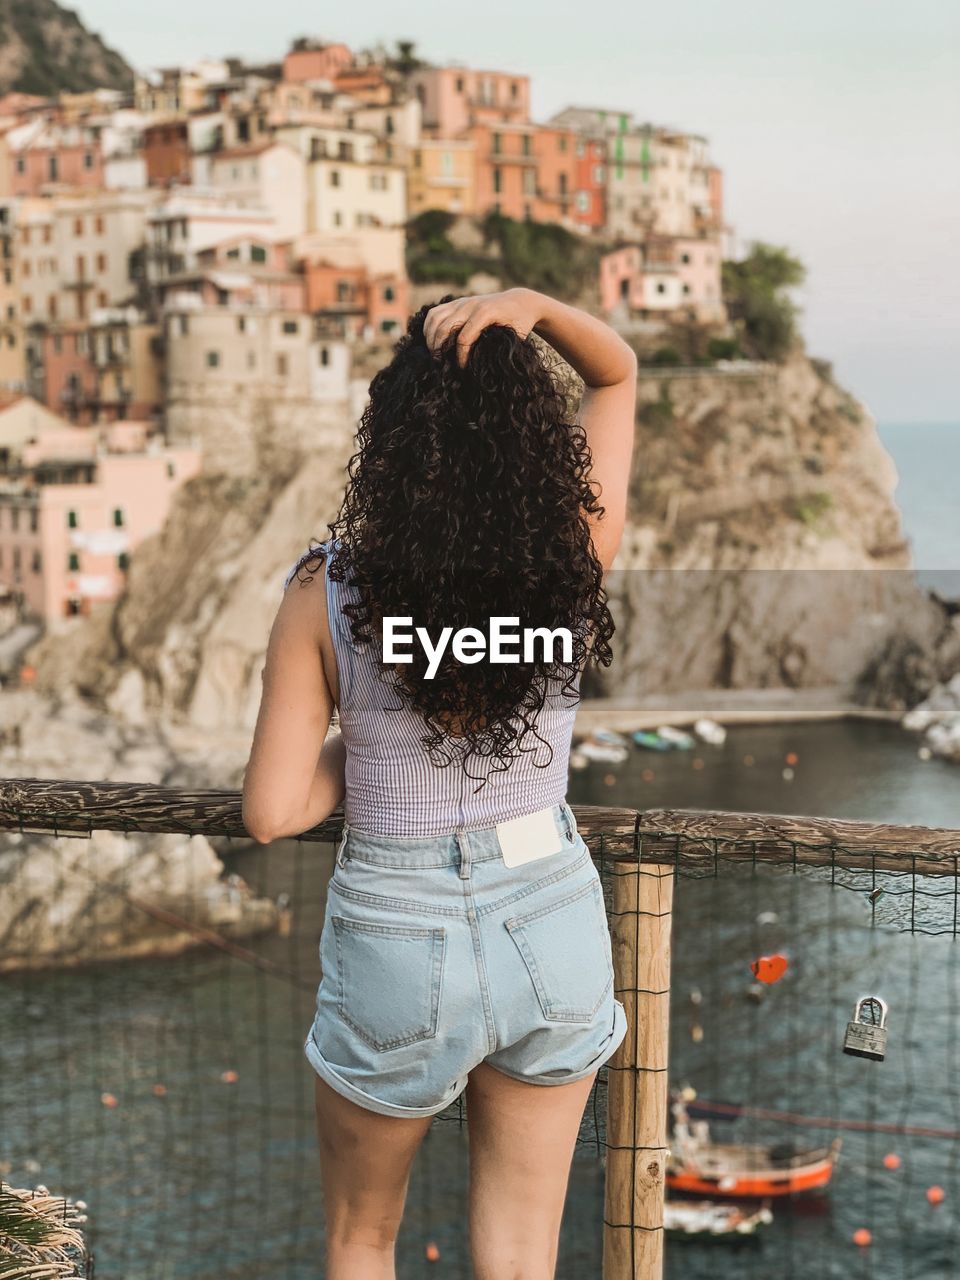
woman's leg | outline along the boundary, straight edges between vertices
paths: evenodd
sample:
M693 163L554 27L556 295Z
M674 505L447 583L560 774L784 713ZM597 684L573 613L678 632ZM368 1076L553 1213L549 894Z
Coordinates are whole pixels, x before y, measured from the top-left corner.
M470 1074L466 1093L470 1148L470 1231L475 1280L552 1280L555 1273L559 1233L574 1148L585 1106L596 1074L565 1085L542 1086L517 1080L482 1062Z
M326 1280L395 1280L395 1243L403 1212L411 1167L417 1150L430 1125L431 1117L408 1119L382 1115L362 1107L339 1094L318 1076L315 1093L327 1235Z

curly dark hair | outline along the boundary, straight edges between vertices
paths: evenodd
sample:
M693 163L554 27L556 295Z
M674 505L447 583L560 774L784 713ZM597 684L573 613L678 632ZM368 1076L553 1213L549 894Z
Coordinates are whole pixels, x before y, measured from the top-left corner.
M446 766L458 754L465 764L470 757L488 757L495 773L541 741L535 726L549 692L576 699L579 675L586 661L609 666L613 625L587 517L604 512L589 477L591 458L584 430L572 418L556 365L548 364L538 343L505 325L489 325L475 338L463 368L457 363L455 331L434 355L425 344L424 322L430 303L411 317L391 359L372 379L340 512L328 528L339 545L327 568L330 578L356 588L358 602L344 605L355 643L380 642L379 623L385 616L409 616L434 639L443 627L487 629L491 616L519 617L521 627L569 628L573 636L572 660L547 662L542 654L532 662L461 664L447 651L433 679L424 679L427 658L415 643L412 663L381 669L385 680L425 721L424 743L435 763Z

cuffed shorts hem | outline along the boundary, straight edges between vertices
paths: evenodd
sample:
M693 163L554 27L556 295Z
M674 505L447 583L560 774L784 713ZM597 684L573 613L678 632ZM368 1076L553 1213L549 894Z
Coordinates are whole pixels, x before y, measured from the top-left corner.
M304 1046L306 1057L317 1074L336 1091L349 1100L366 1109L384 1115L403 1118L421 1118L436 1115L451 1105L466 1086L466 1079L460 1087L455 1087L448 1098L439 1104L423 1107L409 1107L383 1101L372 1096L343 1077L323 1058L311 1034Z
M615 1001L614 1027L607 1043L598 1055L582 1070L575 1072L564 1072L560 1074L538 1075L513 1071L489 1059L485 1059L486 1065L490 1066L506 1075L525 1083L550 1086L572 1083L582 1079L599 1070L615 1053L625 1038L628 1028L625 1009L620 1001Z

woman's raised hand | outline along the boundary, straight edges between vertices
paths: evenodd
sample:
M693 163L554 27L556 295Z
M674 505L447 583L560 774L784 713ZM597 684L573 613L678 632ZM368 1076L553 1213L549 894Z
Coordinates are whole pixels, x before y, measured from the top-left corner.
M471 345L483 329L492 324L499 324L511 327L524 339L534 327L541 316L541 304L546 300L534 290L523 288L512 288L505 291L480 295L469 295L433 307L428 311L424 323L424 336L427 348L436 355L445 340L454 330L459 330L456 346L458 363L461 367L465 364Z

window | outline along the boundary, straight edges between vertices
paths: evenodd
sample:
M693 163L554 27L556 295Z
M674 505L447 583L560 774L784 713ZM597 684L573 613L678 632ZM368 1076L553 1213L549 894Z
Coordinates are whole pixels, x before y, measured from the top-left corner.
M395 300L395 293L394 288L390 285L386 285L383 290L383 300L387 302L391 302Z
M104 233L104 218L100 215L96 215L94 222L94 227L96 235L100 235Z
M536 172L531 168L523 170L523 192L527 195L536 195Z
M492 134L492 149L494 154L500 154L501 150L501 135L498 131Z
M386 174L374 172L369 175L369 186L371 190L387 190L387 178Z
M16 173L21 174L25 173L26 167L25 158L21 155L17 157L16 164Z
M113 523L114 527L124 527L124 513L123 508L118 507L113 509Z
M502 191L502 180L501 171L499 168L495 168L493 172L493 188L494 192L499 193Z
M681 254L681 262L684 264L689 264L691 260L690 255L687 251Z
M236 260L240 258L240 246L233 246L227 250L225 255L227 259Z
M30 531L34 533L38 532L39 526L39 510L34 506L30 511Z
M283 378L287 377L289 364L286 354L278 354L276 357L276 369L278 376Z
M24 278L29 278L31 274L32 266L30 259L27 259L22 262L21 273Z
M331 169L329 172L330 185L333 187L339 187L340 183L340 176L339 171L335 169Z
M662 282L658 282L656 286L656 292L659 294L664 294L666 291L666 285Z
M83 221L82 217L76 217L74 221L73 231L75 236L81 236L83 233Z
M21 566L21 549L17 546L13 552L13 567L16 572L19 573Z
M168 460L166 465L166 469L168 478L175 478L175 467L173 462Z
M105 309L109 304L109 296L106 291L100 290L97 295L98 306Z
M386 333L392 332L396 328L397 322L393 319L385 318L381 320L380 326L381 332Z
M682 287L682 291L684 295L689 295L691 291L689 284L684 283Z
M19 508L15 507L11 508L12 520L12 529L15 533L19 528Z
M516 100L518 96L519 88L517 82L511 82L510 89L511 97Z
M32 298L28 295L23 298L23 312L28 315L32 313Z
M216 350L207 350L205 359L207 367L212 368L217 368L220 364L220 353Z
M58 300L56 295L49 295L48 300L48 317L56 320L58 312Z
M559 191L562 197L567 194L567 177L566 173L561 173L559 176Z
M342 225L342 216L341 211L337 210L333 212L333 224L338 227Z
M58 177L58 162L56 156L50 156L48 159L48 176L51 181L56 181Z
M254 351L251 350L247 352L247 368L253 371L256 367L256 355Z
M79 253L76 257L76 275L81 281L85 276L85 256Z
M329 349L325 346L321 346L319 350L319 362L321 366L329 366Z
M32 563L31 568L34 573L40 573L42 570L42 558L40 550L34 550L32 556Z
M186 314L182 314L178 317L179 325L179 330L180 336L187 336L189 329L189 318Z
M54 353L58 355L62 353L62 349L63 343L61 334L58 333L53 335L53 347Z
M582 190L577 192L576 197L576 205L579 212L584 213L588 213L590 208L590 199L588 193Z
M558 147L561 152L566 152L568 139L566 134L560 134L558 140Z
M250 250L250 262L262 264L266 262L267 258L267 251L265 247L261 245L251 245Z
M94 157L92 152L85 152L83 162L85 170L91 170L94 166Z
M462 77L458 77L455 82L456 92L463 93L464 89L464 81Z
M78 553L74 552L70 552L68 555L68 571L73 572L79 571L80 567L80 558Z
M42 239L43 243L50 243L52 239L52 226L48 224L43 226L43 234Z
M96 255L96 271L103 274L107 269L107 258L105 254L100 253Z
M297 320L284 320L282 324L282 329L283 333L288 335L297 334L299 330L299 326Z
M120 552L117 556L117 568L122 572L127 572L129 568L129 554L126 552Z
M523 155L528 156L531 154L531 138L529 134L524 134L522 138L522 151Z
M242 333L246 331L246 317L242 316L237 316L237 328L238 332Z

